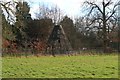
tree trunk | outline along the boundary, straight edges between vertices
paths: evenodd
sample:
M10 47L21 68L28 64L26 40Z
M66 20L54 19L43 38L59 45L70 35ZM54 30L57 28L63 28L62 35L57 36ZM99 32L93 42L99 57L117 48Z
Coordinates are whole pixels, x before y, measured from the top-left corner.
M106 26L106 22L105 9L105 4L103 0L103 52L106 53L107 49L107 35Z
M120 5L118 7L118 51L120 54ZM120 1L118 2L120 3Z

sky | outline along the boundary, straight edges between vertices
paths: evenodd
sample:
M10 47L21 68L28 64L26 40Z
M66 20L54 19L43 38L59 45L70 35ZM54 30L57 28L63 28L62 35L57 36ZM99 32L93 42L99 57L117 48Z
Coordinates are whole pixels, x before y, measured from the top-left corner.
M81 10L81 5L83 4L84 0L25 0L28 1L30 3L30 7L31 7L30 13L32 14L32 17L35 17L35 14L33 14L37 11L38 11L39 4L53 5L57 5L64 13L65 14L66 14L71 17L77 16L80 12Z
M38 11L39 4L53 5L57 5L64 13L64 14L69 16L70 17L75 18L73 17L77 16L75 17L84 15L84 14L83 10L82 12L83 2L87 0L25 0L28 2L29 2L31 8L30 12L33 18L35 17L35 14L34 13ZM98 4L102 2L104 0L91 0L92 1L98 2ZM119 0L112 0L113 2L117 2ZM89 2L90 0L88 0ZM108 0L105 0L106 1Z
M77 16L75 17L84 15L84 12L82 10L83 6L83 2L87 0L23 0L23 1L27 1L29 4L31 9L30 10L30 11L32 18L35 18L35 12L38 12L39 4L52 5L56 5L62 10L64 14L70 16L68 17L75 18L73 17ZM104 0L88 0L89 1L94 1L100 3ZM111 0L114 2L120 1L118 0ZM12 1L10 0L2 0L5 1ZM17 2L18 0L13 0ZM20 1L22 0L19 0L19 2ZM108 0L105 0L106 1Z

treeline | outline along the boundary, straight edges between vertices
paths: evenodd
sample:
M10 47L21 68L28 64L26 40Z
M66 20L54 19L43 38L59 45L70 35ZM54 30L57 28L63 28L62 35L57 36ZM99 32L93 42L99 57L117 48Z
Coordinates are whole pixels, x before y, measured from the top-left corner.
M110 52L114 50L118 50L118 45L117 45L119 42L117 34L118 33L118 29L116 21L112 18L106 23L107 27L106 31L108 32L106 36L104 36L104 33L102 29L102 22L101 20L97 20L100 16L101 18L100 14L98 14L95 16L89 18L88 16L86 17L78 17L73 20L68 17L69 16L64 16L63 12L56 6L49 8L48 7L44 5L40 5L39 7L39 11L37 12L36 13L36 19L32 19L31 16L30 11L30 7L27 2L15 2L16 6L15 5L14 18L13 18L10 16L9 15L13 13L10 13L10 9L8 9L4 6L10 5L10 4L6 2L2 2L1 4L3 5L2 10L5 10L7 11L8 17L5 17L4 11L2 13L2 37L3 35L2 42L2 47L3 55L6 54L17 54L25 52L27 55L27 53L38 54L43 54L43 53L45 50L47 45L47 41L50 34L55 24L57 24L62 25L67 37L70 42L73 49L74 50L81 50L86 49L95 50L99 50L97 51L103 50L104 47L102 46L107 43L107 44L106 48L108 52ZM106 37L106 43L104 41L104 37ZM12 21L12 25L11 23Z

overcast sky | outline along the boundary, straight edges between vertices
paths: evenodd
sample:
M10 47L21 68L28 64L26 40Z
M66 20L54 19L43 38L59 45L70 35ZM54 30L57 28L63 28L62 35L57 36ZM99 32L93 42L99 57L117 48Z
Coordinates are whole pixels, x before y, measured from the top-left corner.
M38 11L39 4L55 5L57 5L64 13L65 14L66 14L71 17L80 16L84 14L82 10L81 11L83 3L83 2L87 0L27 0L25 1L29 2L31 9L30 14L31 12L32 17L35 17L34 13ZM96 2L100 3L104 0L94 0ZM113 2L119 1L117 0L113 0ZM92 1L94 1L92 0L90 0Z
M81 7L81 6L84 1L85 0L25 0L28 1L30 3L31 9L30 13L32 13L32 17L34 17L34 13L38 11L39 3L41 4L52 5L56 5L66 14L71 17L75 16L79 14L81 10L80 11Z
M39 11L38 10L39 4L52 5L57 5L64 13L65 14L66 14L71 17L78 16L80 16L84 14L82 10L80 9L82 9L82 5L84 1L87 1L85 0L23 0L23 1L27 1L29 4L31 8L30 12L33 18L35 18L35 12ZM94 0L94 1L100 3L104 0ZM118 0L111 0L114 2L120 1ZM11 1L9 0L2 0L5 1ZM13 1L18 1L16 0ZM21 1L22 0L19 0L19 1ZM91 1L89 0L87 0L89 1ZM91 0L92 2L93 0ZM105 0L106 1L108 0Z

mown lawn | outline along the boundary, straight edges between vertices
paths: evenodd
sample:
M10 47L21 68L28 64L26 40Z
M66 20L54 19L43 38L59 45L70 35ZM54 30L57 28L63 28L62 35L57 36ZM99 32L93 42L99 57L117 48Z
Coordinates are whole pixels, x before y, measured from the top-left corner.
M78 56L59 56L55 57L49 56L39 56L41 57L29 56L28 58L24 57L19 58L17 57L3 57L2 60L2 77L5 78L118 78L118 56L116 55L89 55L91 56L84 55L80 55Z

